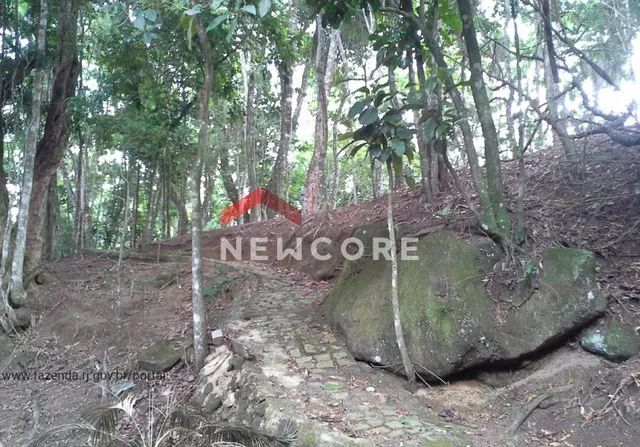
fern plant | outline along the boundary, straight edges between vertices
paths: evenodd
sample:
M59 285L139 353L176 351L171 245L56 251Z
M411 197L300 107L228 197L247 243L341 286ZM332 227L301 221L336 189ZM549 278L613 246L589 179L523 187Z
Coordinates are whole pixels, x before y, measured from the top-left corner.
M48 447L63 434L75 434L87 436L87 441L81 445L93 447L176 447L180 446L191 447L205 446L220 447L289 447L294 443L297 435L297 428L294 422L285 422L279 425L276 437L264 434L250 428L225 424L214 424L207 421L203 416L180 407L175 401L169 399L163 407L153 405L153 399L149 400L149 411L142 422L136 410L137 399L131 395L113 404L93 409L85 414L80 422L58 426L40 435L31 442L30 447Z

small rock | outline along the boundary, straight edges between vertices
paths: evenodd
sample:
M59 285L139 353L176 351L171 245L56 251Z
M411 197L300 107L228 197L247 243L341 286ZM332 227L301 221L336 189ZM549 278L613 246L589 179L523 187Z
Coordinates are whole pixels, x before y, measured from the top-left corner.
M22 307L14 310L16 319L14 323L14 327L19 330L24 330L28 329L31 325L32 318L32 314L29 308L25 307Z
M222 404L225 408L230 408L234 406L236 401L235 394L236 393L229 393Z
M243 357L238 356L234 356L231 360L230 363L233 370L238 371L241 369L243 364L244 364L245 360Z
M375 388L371 386L365 388L366 391L371 393L375 392Z
M211 332L212 344L216 347L222 346L224 343L224 336L222 330L218 329L215 330Z
M180 354L168 341L164 340L156 343L139 355L139 364L140 368L146 370L154 372L165 372L172 368L180 359Z
M203 406L204 407L204 411L208 413L212 413L218 409L222 405L222 401L220 397L213 394L210 394L205 398Z
M14 349L14 345L10 338L6 336L0 336L0 360L4 361L4 359L9 357L12 353Z
M253 360L255 359L255 355L242 345L241 343L234 339L235 340L231 340L231 347L232 351L241 357L246 360Z
M616 320L615 320L586 329L580 336L580 343L583 348L588 351L602 356L612 361L621 362L626 360L640 353L640 338L633 327L623 324Z

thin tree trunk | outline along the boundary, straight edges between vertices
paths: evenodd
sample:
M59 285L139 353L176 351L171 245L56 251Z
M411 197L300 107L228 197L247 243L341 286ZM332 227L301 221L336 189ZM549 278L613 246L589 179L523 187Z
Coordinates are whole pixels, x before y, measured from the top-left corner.
M48 5L47 0L40 0L40 18L37 30L37 45L36 62L37 66L33 83L31 111L31 116L25 140L22 187L21 188L20 205L17 220L17 229L13 255L10 283L8 287L8 294L4 294L1 305L6 309L0 309L2 313L9 311L7 297L8 296L14 306L19 307L26 305L26 294L23 282L23 271L25 255L29 214L33 185L34 169L39 131L45 71L45 45L48 11ZM11 313L8 319L12 319Z
M120 271L121 265L124 259L125 253L125 247L127 239L127 235L129 224L129 207L131 183L131 157L128 164L127 162L124 167L125 171L123 178L126 183L125 188L125 194L123 198L123 214L119 242L119 255L117 263L118 272Z
M280 137L276 159L273 169L269 185L270 191L279 196L283 196L284 182L285 173L287 169L287 159L290 149L293 125L292 118L293 82L293 71L290 65L285 62L281 62L278 67L280 83L280 105L281 109L280 126Z
M250 191L255 191L258 187L256 171L256 147L254 121L254 104L256 93L256 80L254 68L251 61L249 59L247 70L246 113L244 136L245 157L249 187ZM250 214L250 220L254 222L259 221L260 209L253 209Z
M393 189L396 190L403 188L405 186L404 177L404 163L402 157L393 157L394 180ZM397 86L394 68L390 67L387 67L388 72L389 90L390 88L391 101L394 108L399 109L400 107L400 103L397 97L398 95Z
M76 203L74 217L74 234L73 238L74 242L74 252L79 254L83 247L83 234L82 236L84 225L83 226L84 216L84 186L85 182L84 157L84 146L82 136L79 137L79 146L76 171L76 194L75 192Z
M407 349L401 318L401 314L399 302L398 273L398 267L397 252L395 234L395 227L393 215L393 203L392 199L393 193L393 170L391 164L387 163L389 181L389 190L387 194L388 199L387 208L387 221L390 245L391 263L391 302L393 314L394 329L396 338L396 342L399 350L405 374L407 378L411 383L415 383L415 371Z
M511 65L511 56L510 52L511 44L511 40L509 34L509 27L511 20L512 13L511 0L504 0L505 14L503 24L503 42L504 48L501 52L504 66L504 76L511 81L513 76ZM513 157L517 158L517 141L515 125L515 120L513 114L513 105L515 102L515 94L513 89L509 89L509 95L506 102L505 113L507 134L507 138Z
M519 120L516 153L516 157L518 165L516 225L514 233L514 239L517 244L523 243L525 239L525 214L524 205L526 176L524 160L524 156L525 144L524 140L525 134L525 116L523 115ZM520 40L517 19L518 7L516 3L511 3L509 9L512 15L514 28L514 39L516 58L516 80L519 93L523 91L522 79L521 54ZM519 110L524 114L523 100L522 95L518 94L518 100ZM511 93L513 96L513 89L510 89Z
M137 242L138 224L139 211L138 210L139 206L140 192L140 166L138 162L135 162L135 181L133 185L132 210L131 225L131 238L130 246L132 249L136 247Z
M205 153L209 145L209 104L213 80L213 67L211 47L199 16L196 20L197 34L201 49L204 63L204 79L202 87L198 94L198 102L199 108L198 115L200 126L198 137L198 145L196 161L191 174L192 234L192 296L195 370L199 372L203 365L208 352L207 337L207 313L202 290L201 219L201 206L200 189L202 173L202 164Z
M470 66L471 88L484 139L485 166L487 174L487 183L489 196L498 234L506 239L510 237L511 225L504 201L503 185L499 155L499 141L491 110L491 105L489 100L483 75L480 49L478 43L473 18L473 10L470 0L457 0L458 5L463 23L463 33Z
M432 193L430 179L430 167L427 162L426 156L427 146L424 135L422 123L420 121L420 113L417 109L413 109L413 122L417 132L416 136L418 145L418 151L420 160L421 176L421 182L425 201L430 202L432 199ZM410 92L413 97L417 97L418 91L415 86L416 84L416 77L413 58L411 51L407 51L407 58L408 78L410 86ZM420 85L420 91L424 88Z
M312 60L310 57L309 60L305 63L302 76L300 89L299 87L296 100L296 106L292 116L292 134L295 135L298 125L305 97L306 97L308 88L309 73L312 65Z

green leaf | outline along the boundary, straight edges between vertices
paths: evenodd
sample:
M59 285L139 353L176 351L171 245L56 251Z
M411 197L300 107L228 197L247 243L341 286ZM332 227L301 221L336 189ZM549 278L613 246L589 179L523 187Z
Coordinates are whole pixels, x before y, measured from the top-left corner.
M235 35L237 26L237 18L235 18L230 21L230 24L228 32L226 38L227 42L231 41Z
M348 114L349 118L354 118L360 114L365 108L369 102L369 100L367 99L362 99L364 100L360 100L353 104L353 106L349 109Z
M403 109L408 110L419 110L425 107L424 102L418 99L412 99L407 102L403 108Z
M139 14L141 15L136 15L132 23L134 27L141 30L145 28L146 22L144 16L145 15Z
M424 134L427 141L431 141L435 136L435 131L437 127L437 121L432 117L430 117L424 124Z
M425 83L425 87L426 91L430 94L434 92L439 83L439 80L437 76L432 76L427 79Z
M384 115L384 121L394 126L398 126L398 125L402 124L402 115L399 111L393 110L388 112Z
M185 10L185 14L188 16L194 16L201 13L202 12L201 5L194 5L194 6Z
M384 149L379 158L383 163L386 163L389 158L391 157L392 153L389 149Z
M217 17L210 22L206 30L206 32L208 32L218 27L218 26L229 18L228 14L224 14Z
M379 120L379 117L377 109L373 107L370 107L364 111L359 117L359 120L361 124L365 125L369 125L374 123Z
M415 130L406 128L405 127L401 127L396 130L396 135L400 138L404 140L410 140L413 136L415 134Z
M356 146L351 150L350 155L352 157L354 157L357 153L362 147L366 146L367 143L362 143Z
M406 146L404 141L398 138L393 138L389 140L388 144L390 148L394 151L396 155L401 156L405 153L406 149Z
M381 145L376 143L369 146L369 154L372 158L377 159L380 157L383 151Z
M337 141L340 141L338 142L349 140L353 138L354 136L354 132L346 132L348 133L341 134L337 137Z
M240 9L245 12L252 15L256 15L257 13L256 7L253 5L246 5L241 8Z
M143 35L143 42L147 45L151 45L151 44L158 36L156 33L152 32L145 32Z
M342 384L335 382L324 382L326 383L322 384L322 389L326 391L338 391L342 389Z
M455 1L447 0L440 0L440 17L443 23L447 25L453 29L458 34L462 33L463 27L462 21Z
M156 22L158 15L157 11L152 9L147 9L143 11L143 14L146 19L151 22Z
M374 101L374 105L377 107L379 107L384 101L388 95L384 90L382 90L377 93Z
M271 0L260 0L259 4L258 5L258 13L260 17L262 17L266 16L269 12L271 8L272 4Z

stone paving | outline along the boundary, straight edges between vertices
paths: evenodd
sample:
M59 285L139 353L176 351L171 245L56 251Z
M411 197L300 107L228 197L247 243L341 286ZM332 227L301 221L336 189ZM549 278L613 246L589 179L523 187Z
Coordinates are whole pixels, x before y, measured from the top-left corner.
M419 399L402 388L402 381L386 373L354 360L344 344L322 319L322 307L318 304L327 291L315 291L272 277L261 278L248 299L233 303L234 313L241 319L228 323L237 330L240 326L246 332L239 337L256 353L264 373L284 386L291 404L302 408L307 417L325 422L354 437L367 439L381 446L448 446L465 445L453 441L459 432L431 413Z

